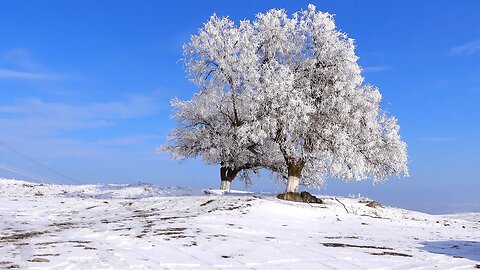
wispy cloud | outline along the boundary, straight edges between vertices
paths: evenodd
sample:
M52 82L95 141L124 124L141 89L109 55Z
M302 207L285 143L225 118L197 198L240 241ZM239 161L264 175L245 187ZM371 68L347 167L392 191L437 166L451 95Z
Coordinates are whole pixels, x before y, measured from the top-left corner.
M37 69L41 69L43 67L37 63L35 63L32 59L30 51L25 49L20 48L16 48L6 52L1 58L5 64L18 67L22 69L31 70Z
M33 61L28 50L22 49L13 49L0 56L0 79L12 79L35 80L56 80L65 78L65 76L60 74L50 72L43 66Z
M17 70L0 68L0 79L19 79L40 80L52 80L59 79L62 77L61 76L53 74L43 73L32 72L20 71Z
M451 49L452 52L456 54L465 54L470 55L480 51L480 39L478 39L471 42L461 45L455 47Z
M429 142L439 143L442 142L447 142L455 140L453 138L445 137L424 137L419 139L422 141Z
M134 95L121 100L106 102L96 102L77 104L53 102L48 102L38 98L33 98L23 99L12 104L0 105L0 129L10 133L29 134L33 133L38 134L57 134L74 130L113 126L118 120L131 119L152 115L158 112L159 107L156 100L142 95Z
M53 102L38 98L25 98L9 104L0 105L0 141L33 158L80 160L93 166L88 160L101 160L108 164L113 160L128 160L144 158L156 159L155 148L162 137L152 128L146 128L140 124L138 130L132 127L136 121L142 121L146 117L151 117L159 113L159 99L149 96L136 94L104 102ZM0 153L14 159L18 157L0 146Z
M132 136L127 136L123 137L113 138L106 140L100 140L96 142L99 146L100 145L123 146L138 145L138 144L147 142L155 139L159 140L158 139L162 138L161 136L153 135L134 135Z
M392 67L390 66L370 66L366 67L363 67L363 71L366 73L377 72L381 72L386 71L392 69Z

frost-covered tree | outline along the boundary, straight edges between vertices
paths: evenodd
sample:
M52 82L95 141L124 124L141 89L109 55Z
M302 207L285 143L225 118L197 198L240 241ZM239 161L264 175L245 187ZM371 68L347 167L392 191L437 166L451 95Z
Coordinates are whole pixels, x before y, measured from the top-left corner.
M396 121L380 108L381 94L377 88L365 84L354 48L354 41L337 29L332 15L316 11L315 6L309 5L308 9L296 13L289 17L284 10L275 9L257 15L254 21L243 21L237 26L227 18L219 18L214 15L184 47L184 58L189 79L201 89L190 101L173 101L179 126L170 136L173 143L162 148L178 158L201 157L208 163L221 165L222 188L227 188L238 172L266 168L287 179L287 192L298 192L300 184L320 187L326 177L361 180L370 177L378 181L393 175L408 175L406 145L401 139Z
M220 188L224 190L229 190L231 183L238 173L243 172L242 179L249 182L248 172L258 170L258 164L254 150L254 145L239 139L240 132L238 126L232 123L233 118L227 111L228 107L232 106L230 98L226 93L205 89L196 95L190 100L184 102L178 99L172 100L172 105L175 109L174 118L179 122L178 127L174 129L168 137L174 143L161 146L161 150L171 153L175 159L182 159L200 157L208 164L216 164L220 165L220 175L221 183Z
M361 180L370 177L377 181L392 175L408 175L406 145L400 138L395 118L387 116L380 108L381 93L374 87L363 84L363 80L354 50L354 41L337 29L332 15L316 11L315 6L309 5L308 10L297 12L290 19L284 10L271 10L264 14L258 14L253 23L259 74L259 85L257 89L256 102L263 114L254 122L263 134L267 134L264 140L273 141L281 153L286 163L288 178L286 192L298 192L300 182L306 185L321 186L326 177Z
M175 158L182 159L201 156L207 164L220 164L221 189L228 190L234 178L240 173L244 181L249 181L249 172L256 172L259 168L267 166L275 158L269 158L272 152L265 148L266 143L260 145L252 139L251 123L256 120L251 105L253 92L258 81L256 66L255 44L251 41L254 36L253 27L248 21L242 22L238 28L229 18L219 18L214 14L206 24L200 29L198 34L193 36L188 44L184 45L184 61L189 79L202 90L189 101L173 100L172 104L175 109L174 117L180 125L168 136L173 143L162 146L161 150L171 153Z

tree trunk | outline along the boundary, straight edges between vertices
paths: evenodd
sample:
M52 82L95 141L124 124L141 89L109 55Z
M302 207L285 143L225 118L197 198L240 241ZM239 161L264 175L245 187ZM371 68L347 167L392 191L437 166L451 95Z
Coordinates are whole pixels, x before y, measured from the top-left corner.
M298 193L299 193L299 188L301 173L304 166L303 162L298 162L294 163L289 163L288 166L288 179L285 193L289 192Z
M227 167L221 166L220 169L220 173L221 183L220 188L221 190L230 191L231 189L231 183L234 179L240 170L238 169L232 169Z
M221 182L220 189L226 191L230 191L231 189L231 181L223 180Z

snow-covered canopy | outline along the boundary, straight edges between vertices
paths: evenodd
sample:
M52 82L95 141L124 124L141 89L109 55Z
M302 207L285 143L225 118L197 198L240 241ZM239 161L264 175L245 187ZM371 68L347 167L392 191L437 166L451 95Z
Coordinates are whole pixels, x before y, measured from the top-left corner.
M179 127L173 131L170 137L174 144L163 147L177 158L201 156L208 163L215 163L230 167L247 169L265 167L281 175L301 175L302 184L320 186L326 177L361 180L370 177L377 181L392 175L408 175L406 144L401 140L396 120L380 108L381 94L377 88L365 84L355 51L354 41L336 28L333 16L316 10L315 6L309 5L307 10L303 10L289 17L285 10L273 9L264 14L258 13L254 21L243 21L237 26L229 18L219 18L214 14L184 48L184 59L189 79L199 87L200 91L189 101L174 100L175 117L179 122Z

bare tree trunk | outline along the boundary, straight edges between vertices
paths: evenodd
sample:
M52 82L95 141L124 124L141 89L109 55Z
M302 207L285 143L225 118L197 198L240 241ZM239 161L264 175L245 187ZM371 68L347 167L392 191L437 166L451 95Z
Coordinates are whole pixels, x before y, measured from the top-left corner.
M231 189L231 183L234 179L240 170L241 169L232 169L227 167L221 166L220 169L220 175L221 181L220 188L221 190L230 191Z
M230 191L231 189L231 181L223 180L221 182L220 189L226 191Z
M288 179L285 193L289 192L298 193L299 193L299 188L301 173L304 166L303 162L298 162L294 163L289 163L288 166Z

